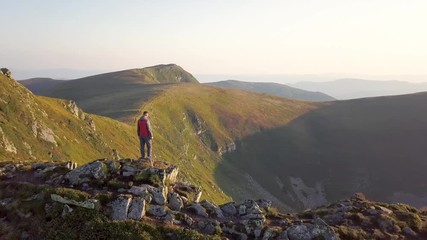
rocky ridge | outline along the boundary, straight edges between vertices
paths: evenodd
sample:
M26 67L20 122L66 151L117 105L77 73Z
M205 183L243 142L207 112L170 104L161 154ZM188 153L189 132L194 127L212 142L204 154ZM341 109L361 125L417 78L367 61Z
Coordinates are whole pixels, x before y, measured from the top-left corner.
M200 187L179 180L177 167L156 161L153 168L147 161L127 159L114 160L100 159L79 167L74 163L17 163L1 164L0 170L1 186L0 201L0 233L5 229L14 229L18 221L22 225L39 215L43 215L47 225L53 219L61 219L65 221L82 209L107 217L111 221L122 221L129 224L135 221L142 223L150 222L156 226L168 226L180 229L193 229L207 237L218 237L222 239L343 239L424 239L425 235L427 214L407 205L370 202L360 194L333 204L299 213L279 213L268 200L246 200L240 203L232 202L218 205L207 200L201 200L202 191ZM25 228L23 239L43 239L42 233L30 228ZM36 200L43 210L26 206ZM26 189L27 196L24 200L17 189ZM173 233L169 233L170 239L177 239Z

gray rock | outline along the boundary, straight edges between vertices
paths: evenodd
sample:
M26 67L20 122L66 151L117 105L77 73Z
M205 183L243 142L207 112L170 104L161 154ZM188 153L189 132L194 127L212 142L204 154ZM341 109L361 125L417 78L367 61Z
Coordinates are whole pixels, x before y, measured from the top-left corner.
M237 210L235 204L235 202L229 202L231 203L224 204L220 206L221 209L226 215L233 216L237 214Z
M189 216L187 214L183 214L183 219L185 223L189 226L192 226L193 225L195 221Z
M258 203L259 208L266 210L267 210L271 207L272 203L272 201L264 199L258 199L260 200L256 200L257 205Z
M264 232L263 237L262 235L262 240L266 240L270 239L273 235L274 233L273 229L269 228L267 228Z
M385 207L379 206L377 207L383 212L389 215L393 213L393 211Z
M200 204L201 203L195 203L186 208L188 209L191 210L192 210L198 215L206 218L208 217L208 213L206 211Z
M132 198L131 196L127 195L119 195L118 198L109 204L111 206L112 212L111 216L113 220L126 220L128 215L128 212Z
M108 168L111 173L118 173L119 169L120 171L120 166L118 162L113 160L107 160L103 162L108 166Z
M162 187L156 188L152 187L154 188L149 188L148 191L152 194L153 200L153 202L159 205L163 205L166 203L167 189L166 187Z
M142 219L143 216L145 216L145 199L144 199L141 197L135 197L134 199L133 197L130 207L129 212L127 216L128 219L138 220Z
M166 208L165 206L155 205L149 205L147 213L153 216L158 217L162 217L166 216L167 212L166 213Z
M223 232L230 234L236 237L234 238L236 239L243 240L247 240L248 238L246 234L244 233L238 232L240 231L235 230L235 226L231 227L233 228L226 227L228 226L223 226L222 229Z
M42 170L49 167L53 167L55 165L52 163L33 163L32 166L32 170L42 169Z
M168 192L168 207L173 210L175 211L179 211L181 210L183 206L183 202L181 198L178 194L174 192L170 192L169 194Z
M107 169L108 169L105 164L99 161L96 161L85 165L83 165L69 172L65 175L65 179L66 179L73 185L82 184L80 183L88 182L92 179L98 180L105 179L107 174Z
M175 216L171 213L167 213L166 216L163 217L163 220L170 223L173 223L175 219Z
M256 227L258 228L256 228L252 231L255 237L255 238L259 238L261 236L262 230L263 229Z
M125 164L122 168L122 175L125 177L134 176L138 171L138 169L132 166L126 165Z
M64 218L74 210L69 206L66 204L64 204L63 210L61 214L61 217Z
M403 228L402 231L405 235L412 237L416 237L419 235L409 227L407 226Z
M296 225L292 226L286 230L288 238L291 240L312 240L312 237L310 232L307 226L305 225Z
M51 194L51 199L54 201L66 204L77 206L89 209L95 209L95 207L98 203L98 200L94 199L89 199L85 201L79 202L75 200L65 198L60 196L56 194Z
M224 219L225 217L222 210L217 205L210 202L206 200L203 200L200 204L206 209L214 216L221 219Z
M197 226L203 233L208 234L210 234L211 235L216 233L216 226L220 225L219 224L219 223L212 221L202 221L204 220L197 222Z

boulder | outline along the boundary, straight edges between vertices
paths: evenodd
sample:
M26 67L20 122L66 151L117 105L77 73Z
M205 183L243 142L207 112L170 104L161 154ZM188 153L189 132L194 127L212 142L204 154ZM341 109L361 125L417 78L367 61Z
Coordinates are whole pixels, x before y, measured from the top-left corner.
M145 199L144 199L141 197L135 197L134 199L133 197L130 207L129 212L127 216L128 219L138 220L142 219L142 218L145 214L146 209L145 208Z
M208 213L206 211L201 205L200 203L195 203L186 208L195 212L194 213L198 215L206 218L208 217Z
M119 195L117 199L109 204L112 210L112 212L111 216L113 220L126 220L128 215L128 211L131 203L132 197L128 195Z
M85 201L80 202L75 200L65 198L60 196L56 194L51 194L51 199L54 201L66 204L71 205L77 206L90 209L95 209L95 207L98 202L98 200L94 199L89 199Z
M221 205L220 206L221 209L226 215L233 216L237 214L237 210L235 204L235 202L231 202L229 203L228 203Z
M155 205L150 205L148 208L148 209L147 213L155 217L162 217L166 216L167 213L166 208L165 206Z
M148 191L151 193L153 198L153 202L159 205L163 205L166 203L167 189L166 187L160 187L156 188L153 187L148 189Z
M226 218L225 217L221 208L217 206L217 205L210 202L206 200L203 200L200 204L206 209L207 209L209 213L215 217L222 219Z
M174 192L170 192L169 194L168 192L168 207L173 210L175 211L179 211L181 210L183 206L183 202L181 198L178 194Z
M108 169L106 165L103 163L99 161L94 161L96 162L89 163L85 165L83 165L69 172L65 175L65 179L69 181L69 183L73 185L77 185L86 182L88 182L93 179L97 180L101 180L106 178Z

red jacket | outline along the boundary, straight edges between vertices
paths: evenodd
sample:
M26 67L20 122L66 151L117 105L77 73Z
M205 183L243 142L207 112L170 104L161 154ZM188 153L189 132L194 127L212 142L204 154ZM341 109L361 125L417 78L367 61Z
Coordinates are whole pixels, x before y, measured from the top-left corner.
M137 132L139 137L148 137L152 138L152 131L150 122L147 118L143 117L142 117L138 120L137 129L138 127Z

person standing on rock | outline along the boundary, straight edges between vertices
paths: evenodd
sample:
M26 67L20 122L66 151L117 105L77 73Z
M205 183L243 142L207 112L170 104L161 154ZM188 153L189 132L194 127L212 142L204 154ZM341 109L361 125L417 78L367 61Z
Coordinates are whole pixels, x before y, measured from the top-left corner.
M142 116L141 117L138 121L137 126L137 133L139 137L140 141L140 145L141 157L143 159L147 159L151 161L152 149L152 141L153 137L151 124L148 118L148 114L149 115L147 111L144 111ZM145 145L147 145L147 156L145 156Z

